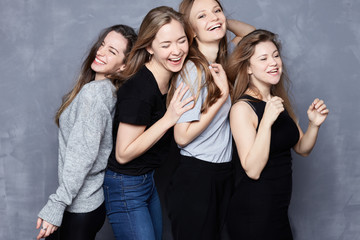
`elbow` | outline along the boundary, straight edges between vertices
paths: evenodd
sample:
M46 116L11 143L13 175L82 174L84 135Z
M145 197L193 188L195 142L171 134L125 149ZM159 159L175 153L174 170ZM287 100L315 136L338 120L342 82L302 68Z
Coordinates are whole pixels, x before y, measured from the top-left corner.
M118 163L122 165L123 164L125 164L129 162L130 160L118 153L116 153L116 159Z
M190 142L189 140L183 137L177 136L175 136L175 141L179 147L183 148L183 147L187 146Z
M260 173L258 173L254 171L246 171L247 176L251 179L254 180L259 180L260 177Z
M305 152L303 153L298 153L300 156L305 157L309 156L310 154L310 152Z
M248 166L243 166L243 168L246 174L250 179L257 180L259 179L262 171L262 168L261 170L257 168L253 167L255 166L249 167L251 166L246 167Z

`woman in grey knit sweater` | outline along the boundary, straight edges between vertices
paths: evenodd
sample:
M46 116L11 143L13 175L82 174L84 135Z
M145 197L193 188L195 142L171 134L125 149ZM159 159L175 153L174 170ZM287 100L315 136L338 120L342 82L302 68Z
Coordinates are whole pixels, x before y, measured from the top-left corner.
M95 235L101 228L105 219L104 199L102 186L108 158L112 148L112 122L116 97L114 93L120 83L110 76L123 70L125 66L125 58L136 39L136 35L133 29L124 25L116 25L103 30L98 39L89 52L88 56L84 62L75 87L63 98L63 102L58 111L55 118L59 128L58 187L55 193L50 196L48 201L38 215L37 226L40 230L37 239L48 237L48 239L84 240L95 239Z

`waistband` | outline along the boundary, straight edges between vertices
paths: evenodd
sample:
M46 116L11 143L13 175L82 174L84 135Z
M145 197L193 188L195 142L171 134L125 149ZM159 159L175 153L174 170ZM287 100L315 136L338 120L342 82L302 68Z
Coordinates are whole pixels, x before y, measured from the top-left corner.
M224 170L233 170L233 166L232 162L220 163L214 163L205 161L194 157L184 156L182 155L180 159L180 164L187 165L191 165L192 167L196 167L211 170L217 170L215 171Z

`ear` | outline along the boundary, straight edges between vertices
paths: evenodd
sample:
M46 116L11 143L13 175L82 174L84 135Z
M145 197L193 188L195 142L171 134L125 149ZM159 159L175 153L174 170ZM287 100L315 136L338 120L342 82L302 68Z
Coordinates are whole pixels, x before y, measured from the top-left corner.
M151 55L155 54L154 53L151 46L147 46L149 47L146 47L147 52Z
M126 66L127 65L123 64L116 70L116 72L120 72L124 71L124 70Z
M247 69L247 73L250 75L253 74L251 67L249 66Z

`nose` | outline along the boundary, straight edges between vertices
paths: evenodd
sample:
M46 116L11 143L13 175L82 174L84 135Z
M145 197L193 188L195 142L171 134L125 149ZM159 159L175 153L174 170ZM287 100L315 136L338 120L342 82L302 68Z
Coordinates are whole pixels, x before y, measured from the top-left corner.
M172 50L172 52L174 55L178 55L181 51L181 49L179 45L178 44L174 44L174 46Z
M104 47L102 46L100 46L97 51L97 55L101 55L102 57L104 54Z
M211 16L210 14L211 21L215 21L218 20L218 17L216 13L211 13Z
M272 66L276 66L277 64L277 62L275 58L273 57L269 58L270 60L270 65Z

